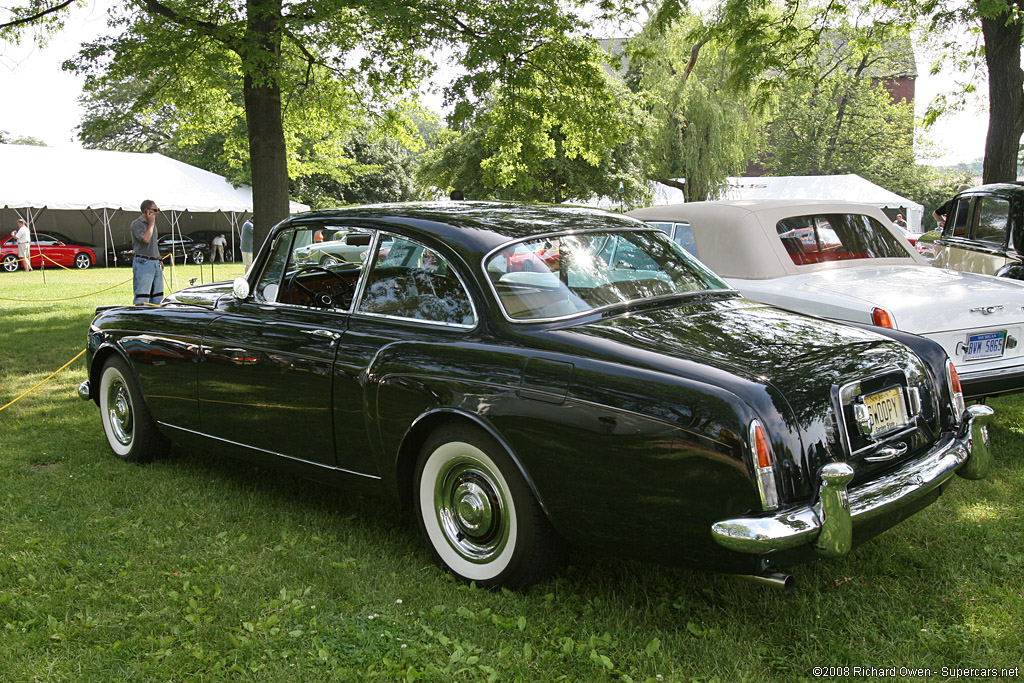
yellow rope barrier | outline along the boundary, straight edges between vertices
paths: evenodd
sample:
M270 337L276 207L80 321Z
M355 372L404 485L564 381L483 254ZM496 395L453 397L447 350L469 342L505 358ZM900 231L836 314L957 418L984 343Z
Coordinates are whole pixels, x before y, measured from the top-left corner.
M41 252L39 252L40 257L52 263L58 267L67 270L73 270L60 264Z
M52 302L67 301L75 299L84 298L108 291L117 287L122 286L132 281L131 278L122 282L98 291L82 295L58 299L19 299L0 297L0 301L29 302Z
M77 359L87 352L85 348L72 359L56 371L34 386L0 408L0 412L1 412L18 401L34 391L77 360Z

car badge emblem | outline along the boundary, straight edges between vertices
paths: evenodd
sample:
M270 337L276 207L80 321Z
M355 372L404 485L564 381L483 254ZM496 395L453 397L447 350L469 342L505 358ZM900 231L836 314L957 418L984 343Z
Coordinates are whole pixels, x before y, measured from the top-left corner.
M981 306L969 309L971 313L975 312L979 312L985 315L990 315L995 313L995 312L1003 310L1003 305L995 305L993 306Z

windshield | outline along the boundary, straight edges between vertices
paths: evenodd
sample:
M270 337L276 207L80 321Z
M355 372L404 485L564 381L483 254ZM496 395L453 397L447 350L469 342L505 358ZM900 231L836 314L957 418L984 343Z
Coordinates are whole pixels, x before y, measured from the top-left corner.
M488 276L508 317L515 320L532 320L556 318L600 308L658 297L714 290L730 290L726 284L659 231L630 231L551 236L513 243L492 254L485 264Z
M877 220L869 216L861 214L822 214L792 217L781 220L776 225L778 235L795 265L805 265L833 261L874 258L910 258L909 254L902 241Z

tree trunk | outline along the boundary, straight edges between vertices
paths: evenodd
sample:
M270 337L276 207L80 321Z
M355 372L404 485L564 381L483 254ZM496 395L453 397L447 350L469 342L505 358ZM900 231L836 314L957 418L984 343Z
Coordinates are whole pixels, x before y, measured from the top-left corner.
M983 183L1015 181L1017 177L1017 156L1021 138L1024 133L1024 73L1021 69L1021 55L1022 25L1014 20L1007 23L1010 16L1008 7L1007 11L996 17L983 17L982 21L989 86L989 124L986 142L983 170Z
M259 250L271 228L289 215L289 182L280 85L277 76L281 51L282 0L247 0L247 38L242 52L243 88L253 185L254 224L254 252Z

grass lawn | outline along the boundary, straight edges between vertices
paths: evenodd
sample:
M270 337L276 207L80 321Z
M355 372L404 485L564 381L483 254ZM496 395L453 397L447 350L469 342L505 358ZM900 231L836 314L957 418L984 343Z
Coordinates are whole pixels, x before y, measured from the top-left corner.
M0 681L363 680L553 680L782 681L813 680L813 667L833 667L824 680L887 680L886 674L853 668L930 668L933 680L943 680L941 668L1011 668L1024 666L1024 398L991 400L997 414L991 433L995 462L991 477L978 483L955 479L936 504L840 560L794 567L798 590L790 595L725 576L644 564L576 551L556 577L523 593L495 592L459 584L434 566L409 514L384 501L367 499L206 453L174 448L170 458L147 466L125 464L112 455L103 435L97 408L74 393L85 374L82 358L0 415ZM130 269L86 270L0 274L0 405L6 404L82 351L95 306L131 302ZM175 268L176 288L211 279L209 265ZM218 279L240 275L241 266L216 266Z

